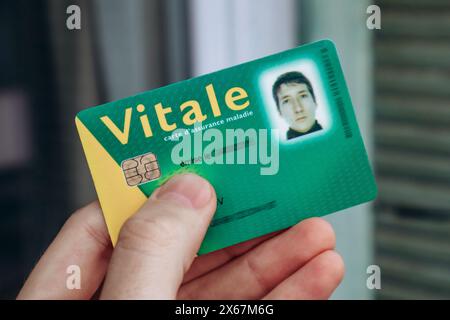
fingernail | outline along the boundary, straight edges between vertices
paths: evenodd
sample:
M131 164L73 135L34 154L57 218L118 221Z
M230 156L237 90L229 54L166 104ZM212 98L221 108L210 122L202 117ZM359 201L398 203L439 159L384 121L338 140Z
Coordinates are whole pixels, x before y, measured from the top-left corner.
M157 199L160 199L174 201L181 205L199 209L208 204L212 195L210 184L204 179L194 174L181 174L172 178L163 185L157 194Z

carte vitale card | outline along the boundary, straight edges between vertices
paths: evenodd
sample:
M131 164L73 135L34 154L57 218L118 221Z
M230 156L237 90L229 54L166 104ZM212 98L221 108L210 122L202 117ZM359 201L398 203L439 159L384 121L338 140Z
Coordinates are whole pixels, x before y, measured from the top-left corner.
M376 186L334 44L327 39L222 70L81 111L76 117L76 123L113 245L117 240L121 226L143 204L153 191L174 175L184 172L194 172L210 181L217 193L217 209L198 254L206 253L291 226L306 218L325 215L372 200L376 197Z

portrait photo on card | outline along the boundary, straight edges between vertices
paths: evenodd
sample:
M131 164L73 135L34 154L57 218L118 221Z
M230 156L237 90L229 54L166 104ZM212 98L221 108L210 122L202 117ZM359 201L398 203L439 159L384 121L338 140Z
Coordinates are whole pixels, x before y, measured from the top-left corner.
M305 139L324 134L330 128L331 122L331 118L323 87L323 83L313 61L309 60L300 60L293 62L284 64L267 70L262 73L259 80L259 84L267 114L272 129L278 129L281 141L288 143L294 143Z

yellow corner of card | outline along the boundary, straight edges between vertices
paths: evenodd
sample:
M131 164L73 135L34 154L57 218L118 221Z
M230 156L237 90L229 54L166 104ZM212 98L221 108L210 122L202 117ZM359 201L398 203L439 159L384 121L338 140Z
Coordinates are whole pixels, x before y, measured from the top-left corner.
M101 205L110 236L114 246L117 241L120 230L125 221L141 207L147 198L139 188L130 188L124 182L124 176L121 168L81 121L77 116L76 124L82 144L84 149L88 164Z

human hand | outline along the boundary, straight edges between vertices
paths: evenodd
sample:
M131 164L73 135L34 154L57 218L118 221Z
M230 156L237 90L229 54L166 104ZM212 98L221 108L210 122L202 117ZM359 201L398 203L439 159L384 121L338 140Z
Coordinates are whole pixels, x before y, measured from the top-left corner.
M270 234L204 255L195 257L216 208L216 194L211 185L201 177L191 174L184 174L174 177L154 192L142 208L125 223L121 230L118 242L113 250L99 204L95 202L81 209L71 216L33 270L19 294L17 299L89 299L98 297L102 299L310 299L327 299L343 279L344 267L341 257L334 251L335 237L331 226L321 218L308 219L284 231ZM78 265L81 271L81 289L69 290L66 286L66 268L71 265Z

